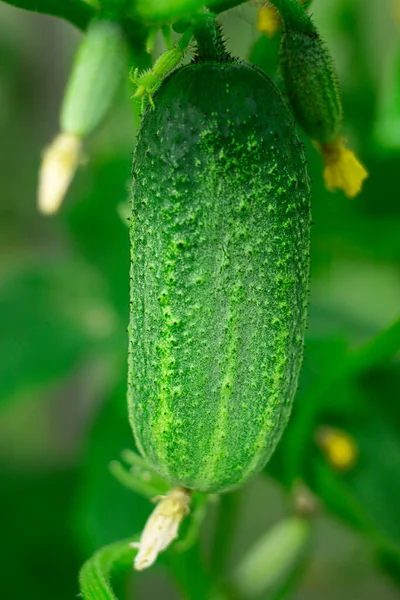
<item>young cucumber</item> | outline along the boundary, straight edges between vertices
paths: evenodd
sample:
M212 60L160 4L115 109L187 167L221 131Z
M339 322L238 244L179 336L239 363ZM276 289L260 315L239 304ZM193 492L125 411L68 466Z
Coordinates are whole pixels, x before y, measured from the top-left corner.
M167 78L154 97L155 109L148 108L143 118L133 163L133 197L131 231L131 312L129 328L129 373L128 396L130 418L138 447L150 464L171 484L205 492L221 492L238 485L264 466L275 448L288 420L301 366L308 288L310 215L310 195L303 151L291 118L279 92L263 72L247 63L230 60L219 62L201 60L179 69Z

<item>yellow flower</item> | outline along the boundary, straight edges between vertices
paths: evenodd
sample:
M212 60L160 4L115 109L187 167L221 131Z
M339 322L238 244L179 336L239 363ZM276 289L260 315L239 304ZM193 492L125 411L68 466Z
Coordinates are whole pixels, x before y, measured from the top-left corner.
M315 143L319 150L321 151L325 167L323 175L327 189L334 191L341 188L349 198L353 198L361 191L363 182L368 176L368 172L352 151L345 146L345 139L338 137L330 143Z
M335 470L342 471L346 471L354 467L358 456L358 449L355 441L349 434L344 431L328 427L321 427L317 430L316 441L325 455L331 465Z
M59 209L71 182L81 158L82 139L78 136L66 133L61 133L55 139L49 147L45 151L40 169L39 177L38 198L38 209L44 214L48 215L56 213Z
M182 487L178 487L173 489L164 497L159 498L159 502L147 521L139 542L131 545L139 549L135 558L134 567L137 570L142 570L152 565L161 551L165 550L178 535L178 531L180 523L184 517L189 511L189 506L191 498L191 491Z
M268 37L273 37L280 26L281 22L280 16L276 8L270 4L266 6L260 7L258 11L257 18L257 27L260 32L265 33Z
M263 6L258 9L257 20L257 28L260 32L265 33L269 37L273 37L281 25L281 19L278 10L272 4L268 2L265 6ZM302 4L306 2L306 0L299 0L299 3Z

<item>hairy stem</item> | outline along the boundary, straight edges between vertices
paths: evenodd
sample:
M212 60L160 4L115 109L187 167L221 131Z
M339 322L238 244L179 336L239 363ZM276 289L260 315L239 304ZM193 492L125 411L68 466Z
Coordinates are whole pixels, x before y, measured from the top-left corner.
M227 62L232 60L228 52L226 51L225 46L220 29L214 18L208 18L206 19L200 19L194 27L194 36L197 43L198 57L200 61L209 62Z
M272 4L276 7L279 12L283 22L285 29L294 29L302 32L306 34L313 34L317 32L309 16L305 11L303 5L297 0L270 0Z

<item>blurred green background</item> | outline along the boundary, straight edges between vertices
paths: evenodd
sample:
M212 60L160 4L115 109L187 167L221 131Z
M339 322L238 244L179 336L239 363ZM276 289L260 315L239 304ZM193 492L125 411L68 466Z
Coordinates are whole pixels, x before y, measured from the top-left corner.
M129 249L126 219L129 195L131 156L135 141L135 117L127 84L122 88L110 119L85 145L87 160L78 173L58 216L43 218L36 210L37 175L42 151L58 131L58 113L74 52L82 34L62 20L21 11L0 2L0 440L1 597L17 600L65 600L78 594L77 573L82 563L100 546L139 532L151 508L150 503L119 485L110 473L107 464L133 443L125 411ZM292 420L270 466L246 487L241 497L230 562L233 567L261 532L290 512L289 491L293 482L302 478L319 498L320 508L313 521L313 536L301 578L288 596L297 600L393 599L400 597L400 372L399 358L400 260L400 7L396 0L314 0L312 11L335 59L342 89L345 111L345 135L371 173L360 196L350 202L342 193L331 194L323 188L321 158L308 140L304 139L313 187L313 216L310 308L304 365ZM275 77L278 37L271 40L256 32L256 6L243 6L221 17L229 48L237 55L254 61ZM345 473L335 470L314 440L323 425L348 431L359 449L355 465ZM136 598L178 598L161 567L135 578ZM155 55L162 50L161 37L156 44Z

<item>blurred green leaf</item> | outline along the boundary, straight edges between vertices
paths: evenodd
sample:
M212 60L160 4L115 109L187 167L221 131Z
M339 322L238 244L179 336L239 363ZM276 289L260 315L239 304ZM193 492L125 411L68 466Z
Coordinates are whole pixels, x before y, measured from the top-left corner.
M88 438L81 473L81 484L76 507L77 530L83 546L86 552L94 552L97 548L127 537L142 529L153 507L150 501L126 488L114 477L109 468L111 461L119 458L122 450L128 447L134 448L134 439L128 420L128 412L126 402L126 367L119 370L119 380L116 386L106 397Z
M72 506L76 483L76 472L70 469L45 472L30 472L24 469L12 470L5 464L0 464L0 525L3 542L0 552L1 568L1 597L16 600L55 600L71 600L78 591L76 577L82 557L78 554L71 530L71 520Z
M306 463L307 452L312 442L312 436L318 422L326 406L326 400L333 391L335 397L335 387L339 385L342 380L353 379L373 366L388 360L400 350L400 320L398 320L389 327L358 348L342 353L330 356L329 363L325 363L319 372L297 396L294 414L289 428L284 439L285 443L286 471L287 482L291 482L302 477L304 467Z
M359 456L356 466L347 474L336 473L321 456L315 456L308 464L309 482L313 489L322 499L327 510L336 515L367 535L379 556L390 553L392 561L396 561L398 572L400 568L400 531L398 515L398 500L400 496L400 478L397 474L400 457L400 438L378 412L371 410L367 404L364 411L358 411L347 427L347 433L351 434L357 444Z
M93 7L83 0L70 0L66 1L58 0L3 0L3 1L16 7L32 11L59 17L68 21L80 29L85 30L90 21L97 14Z
M332 398L325 404L324 413L330 424L343 428L353 437L358 449L358 455L355 466L345 474L330 472L326 463L314 455L314 460L308 458L310 467L308 471L325 503L330 509L356 527L365 531L378 547L392 546L397 548L400 559L400 523L398 517L398 500L400 496L400 478L397 474L397 467L400 462L400 429L398 428L399 408L393 401L393 389L385 387L382 372L378 395L374 397L370 392L368 382L363 377L357 381L351 393L355 400L346 417L336 406ZM329 486L334 486L335 493L330 490ZM400 373L399 365L396 370Z
M126 202L130 196L131 162L131 155L127 152L126 156L116 156L111 152L105 157L93 161L85 175L85 185L73 204L66 209L66 217L76 251L98 270L105 283L107 297L113 304L121 317L121 327L125 330L128 322L129 296L129 228L124 224L117 208ZM132 148L135 143L132 139Z
M349 350L344 342L321 329L320 339L312 337L307 341L306 357L297 404L291 421L276 454L267 469L289 487L298 478L303 478L314 492L322 499L326 509L366 535L383 564L391 562L391 573L400 574L400 530L398 516L398 500L400 496L400 479L397 475L397 466L400 462L400 407L394 399L400 378L400 370L396 356L400 349L400 320L396 322L357 348ZM320 425L342 429L353 438L358 449L358 459L354 468L346 473L337 473L316 448L315 441L315 432Z
M278 58L280 42L280 35L278 33L271 38L263 34L260 35L251 49L249 57L249 62L257 66L265 72L270 78L275 79L278 67Z
M0 282L0 353L2 357L0 365L0 402L9 401L32 389L52 382L66 375L95 349L99 353L114 331L115 319L113 311L104 301L104 295L100 281L84 264L71 261L60 261L38 263L21 267L13 265L13 270L3 276Z

